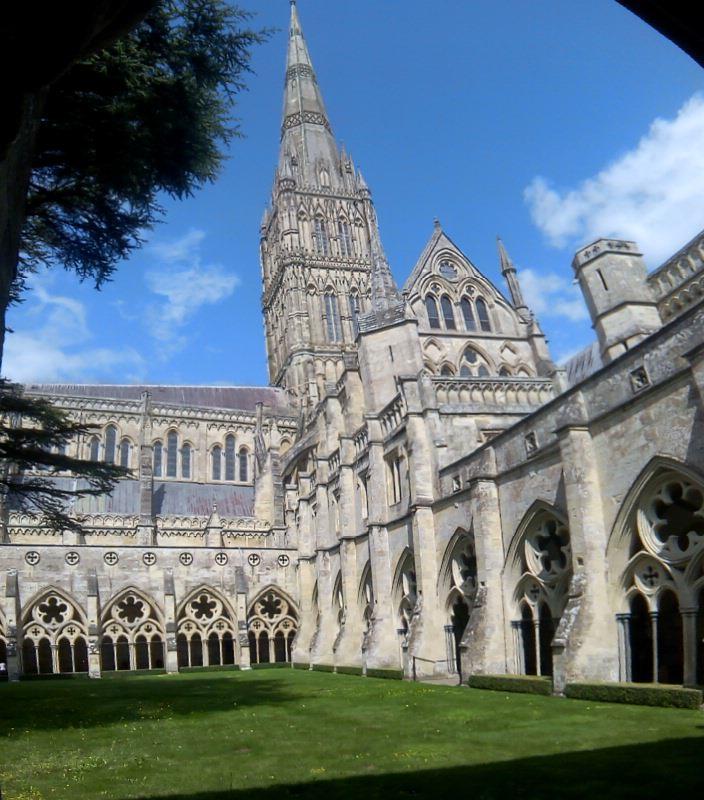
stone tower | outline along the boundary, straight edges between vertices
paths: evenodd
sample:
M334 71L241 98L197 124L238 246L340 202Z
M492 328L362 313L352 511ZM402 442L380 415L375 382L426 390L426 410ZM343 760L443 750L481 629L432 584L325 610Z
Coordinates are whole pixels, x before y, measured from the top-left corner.
M370 309L370 279L373 243L379 239L370 190L349 156L336 143L301 28L295 2L292 1L279 158L270 203L262 219L260 247L263 283L263 306L270 381L274 386L286 388L295 403L311 407L323 396L326 384L335 383L341 374L345 353L355 351L359 316Z

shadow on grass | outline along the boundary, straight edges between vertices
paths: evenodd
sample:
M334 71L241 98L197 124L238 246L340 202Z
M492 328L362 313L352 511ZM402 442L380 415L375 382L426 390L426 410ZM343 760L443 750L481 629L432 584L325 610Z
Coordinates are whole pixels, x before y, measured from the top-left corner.
M107 726L116 723L162 719L223 711L231 711L242 708L287 703L301 698L282 682L263 679L236 680L230 677L239 673L202 673L191 676L162 676L82 682L80 692L75 681L40 681L15 684L3 688L1 697L0 737L22 730L40 731Z
M495 763L412 772L359 776L344 779L318 780L310 783L273 786L261 789L255 788L141 797L137 800L279 800L283 798L303 798L307 800L349 800L354 797L369 800L388 800L392 798L440 798L464 796L477 800L528 800L589 798L593 800L642 800L646 798L665 797L670 799L701 796L702 782L701 764L704 751L704 736L668 740L652 743L528 758Z

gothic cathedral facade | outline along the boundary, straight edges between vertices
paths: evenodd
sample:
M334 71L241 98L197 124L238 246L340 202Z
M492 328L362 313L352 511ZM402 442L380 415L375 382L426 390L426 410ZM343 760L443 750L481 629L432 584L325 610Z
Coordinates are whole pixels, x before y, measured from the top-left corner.
M260 227L263 306L270 386L261 388L109 385L27 385L27 394L47 397L96 431L71 443L72 455L118 463L132 471L109 496L81 498L70 511L83 520L81 532L54 530L35 512L5 497L0 550L0 656L12 679L28 674L154 669L174 672L185 667L281 662L351 668L403 670L406 676L503 673L551 675L556 692L575 679L704 684L704 232L649 274L636 243L602 238L577 252L572 265L597 333L594 344L561 367L553 362L539 323L524 300L514 265L500 241L498 255L506 293L483 276L438 223L403 288L396 286L384 253L371 191L351 157L336 143L294 4L290 24L279 159L271 197ZM57 485L73 484L71 475L55 474Z

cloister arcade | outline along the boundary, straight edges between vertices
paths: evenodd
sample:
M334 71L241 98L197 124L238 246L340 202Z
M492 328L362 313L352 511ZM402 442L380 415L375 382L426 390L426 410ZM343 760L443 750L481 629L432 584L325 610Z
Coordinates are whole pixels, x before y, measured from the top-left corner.
M248 619L248 631L250 658L250 663L282 663L291 662L292 645L298 628L298 612L292 600L280 590L270 587L261 592L250 605Z

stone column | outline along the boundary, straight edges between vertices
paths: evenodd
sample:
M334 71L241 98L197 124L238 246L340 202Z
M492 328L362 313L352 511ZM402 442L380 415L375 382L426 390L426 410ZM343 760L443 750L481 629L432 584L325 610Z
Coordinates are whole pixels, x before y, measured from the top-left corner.
M164 576L164 609L166 633L165 654L165 668L167 673L178 673L177 638L176 603L173 574L169 569Z
M462 675L481 674L500 674L507 671L507 660L505 636L506 626L503 603L502 572L505 559L498 491L495 481L488 476L476 480L470 487L473 531L477 564L477 590L467 626L461 644ZM488 451L487 457L493 465L493 451Z
M293 650L293 662L310 663L310 649L311 641L315 633L315 614L312 605L312 596L315 583L316 573L315 556L300 554L298 561L298 576L300 617Z
M684 669L684 675L683 684L691 686L697 684L697 624L698 608L681 610L683 629Z
M556 691L562 691L566 682L581 680L614 681L618 679L618 641L615 615L610 606L606 570L606 552L607 536L604 523L598 465L590 432L586 426L570 422L558 431L564 474L566 500L573 561L573 575L569 591L570 596L553 641L554 683Z
M7 635L7 664L8 680L13 681L18 681L23 670L21 663L20 651L23 634L18 576L17 570L13 569L7 571L5 596L7 601L5 608L6 613Z
M237 640L236 644L239 650L239 665L241 670L249 670L251 667L251 656L249 647L248 626L248 601L244 573L243 568L236 568L236 602L237 624ZM237 652L235 655L237 663Z
M88 637L88 670L90 678L101 678L100 646L100 636L101 632L100 623L100 612L99 603L97 574L94 572L88 576L87 607Z

